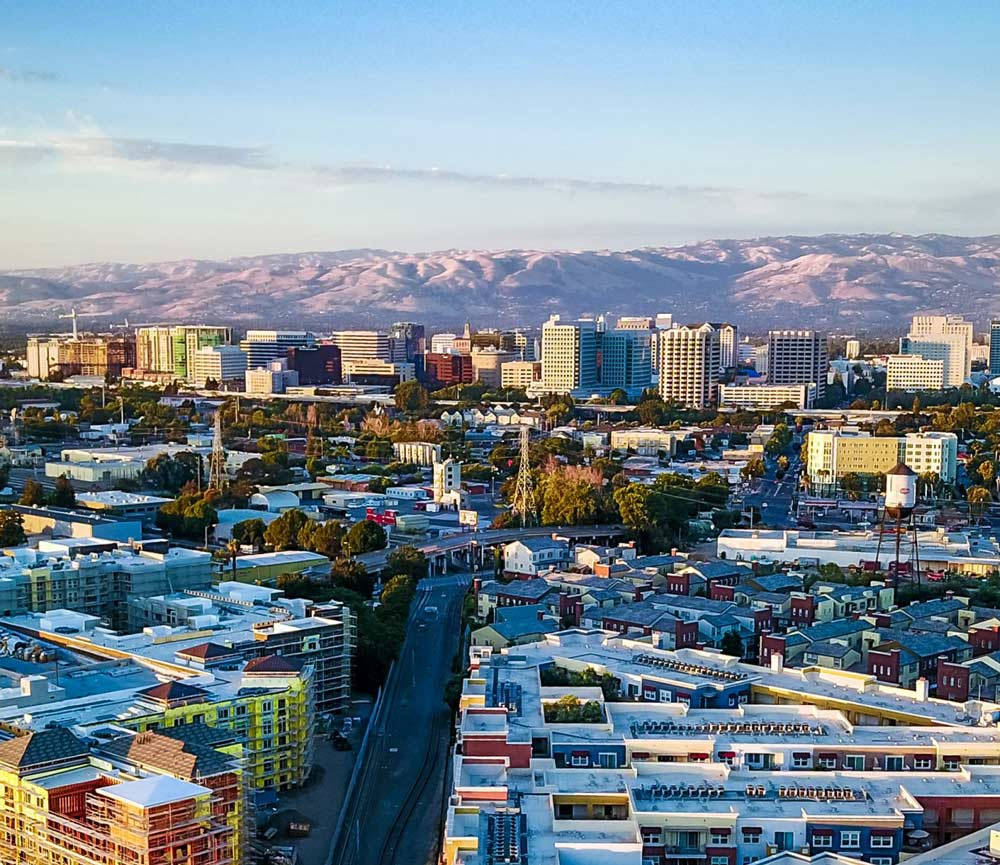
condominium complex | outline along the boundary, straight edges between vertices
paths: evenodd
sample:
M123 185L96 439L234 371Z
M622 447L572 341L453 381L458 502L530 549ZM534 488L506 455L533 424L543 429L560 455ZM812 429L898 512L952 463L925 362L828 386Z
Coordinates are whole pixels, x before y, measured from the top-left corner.
M702 409L716 402L717 396L720 356L719 332L709 322L672 328L658 332L659 348L659 393L664 400L676 402L691 408Z
M184 325L180 326L151 326L136 328L136 364L138 371L166 376L171 375L182 380L187 380L191 372L191 360L196 352L205 347L232 344L232 330L228 327L200 325Z
M845 344L845 357L849 360L854 360L860 358L861 354L861 342L857 339L848 339Z
M736 367L738 360L738 329L736 325L729 323L712 323L719 333L720 353L720 371Z
M460 700L452 781L445 822L443 860L448 865L495 865L500 862L749 864L791 850L788 861L858 861L887 865L992 823L1000 807L995 705L951 702L879 682L873 674L786 669L779 654L764 668L713 652L658 648L658 634L637 640L605 631L569 629L501 652L475 645Z
M928 315L913 317L909 333L900 340L901 353L918 355L926 359L943 361L944 383L945 387L960 387L970 376L973 339L973 324L964 320L961 316L943 316Z
M797 408L806 409L812 408L815 400L816 387L814 383L807 384L779 385L720 385L719 390L719 408L770 409L790 405Z
M69 338L60 336L46 337L28 337L26 353L28 374L32 377L44 380L54 380L76 375L120 377L123 369L134 367L136 362L136 343L132 335L91 335L81 334Z
M769 332L766 364L768 383L773 385L802 384L816 384L816 400L822 400L825 395L828 366L828 348L826 335L812 330L773 330Z
M909 391L942 389L945 385L945 360L926 358L918 354L897 354L888 356L886 366L886 390L900 390Z
M836 490L846 473L870 479L887 472L902 462L919 474L934 473L946 484L954 483L957 473L957 437L954 433L942 432L909 433L904 436L876 436L866 433L835 430L819 430L808 433L806 455L806 473L811 491L820 493Z
M553 315L542 326L542 379L537 390L543 393L568 394L588 396L598 389L597 363L597 336L596 323L592 320L581 320L574 322L562 321L559 315Z

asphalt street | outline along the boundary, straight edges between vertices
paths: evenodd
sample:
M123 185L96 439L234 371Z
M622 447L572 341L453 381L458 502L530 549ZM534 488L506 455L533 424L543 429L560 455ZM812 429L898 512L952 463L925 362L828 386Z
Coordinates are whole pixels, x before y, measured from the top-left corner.
M759 510L759 522L782 528L795 527L796 521L792 506L801 466L798 456L790 460L789 470L781 480L777 479L774 465L769 465L765 476L756 480L750 491L743 496L743 510L749 510L751 506Z
M472 579L471 574L454 574L421 581L403 648L386 687L383 709L376 728L371 731L372 747L359 775L356 793L346 813L344 836L332 859L333 865L425 865L436 861L445 769L448 755L450 712L443 699L445 686L451 674L452 660L458 646L462 599ZM430 607L437 607L437 615L428 612Z

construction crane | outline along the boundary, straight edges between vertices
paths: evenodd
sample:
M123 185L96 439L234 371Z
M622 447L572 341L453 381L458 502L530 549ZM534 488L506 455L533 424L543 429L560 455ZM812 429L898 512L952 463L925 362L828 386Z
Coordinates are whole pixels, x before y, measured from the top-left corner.
M71 309L70 313L57 315L58 319L72 319L72 335L74 340L79 339L78 326L78 317L100 317L109 315L112 313L78 313L75 307ZM127 328L127 320L126 325Z

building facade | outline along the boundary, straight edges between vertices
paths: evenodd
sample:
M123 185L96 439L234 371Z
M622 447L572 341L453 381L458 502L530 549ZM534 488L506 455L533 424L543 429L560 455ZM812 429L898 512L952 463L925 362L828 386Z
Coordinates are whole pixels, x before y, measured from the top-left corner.
M939 358L933 359L917 354L897 354L888 356L886 366L886 390L903 390L907 391L930 390L938 390L946 387L945 368L945 361Z
M927 315L913 317L909 333L900 340L901 353L919 355L926 359L943 361L945 387L959 387L970 377L973 339L973 324L964 320L961 316L946 316Z
M769 385L816 384L816 400L822 400L825 395L828 365L827 335L811 330L773 330L769 332L766 366Z
M676 327L659 332L659 393L664 400L676 402L690 408L701 409L715 403L718 396L718 383L720 360L719 332L709 323Z
M592 394L598 387L597 352L597 334L596 323L591 320L581 320L574 322L565 322L557 315L553 315L542 326L542 377L539 389L542 393L588 395Z

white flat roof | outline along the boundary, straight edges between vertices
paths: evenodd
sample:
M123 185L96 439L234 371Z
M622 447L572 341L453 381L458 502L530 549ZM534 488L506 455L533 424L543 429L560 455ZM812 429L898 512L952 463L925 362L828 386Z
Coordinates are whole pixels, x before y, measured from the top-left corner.
M210 793L209 788L186 781L163 775L155 775L138 780L96 789L96 793L130 803L145 808L149 808Z

